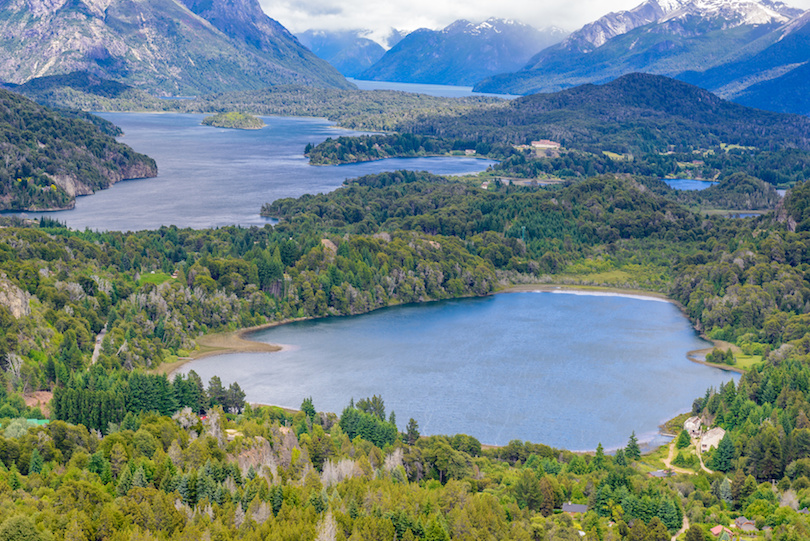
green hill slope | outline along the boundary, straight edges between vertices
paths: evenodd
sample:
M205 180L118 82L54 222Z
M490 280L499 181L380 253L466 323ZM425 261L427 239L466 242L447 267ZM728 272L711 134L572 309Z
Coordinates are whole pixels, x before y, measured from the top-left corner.
M0 177L0 210L39 210L71 207L76 195L88 194L127 178L153 177L157 175L157 166L151 158L135 152L109 135L104 135L94 124L78 119L68 118L9 91L0 90Z

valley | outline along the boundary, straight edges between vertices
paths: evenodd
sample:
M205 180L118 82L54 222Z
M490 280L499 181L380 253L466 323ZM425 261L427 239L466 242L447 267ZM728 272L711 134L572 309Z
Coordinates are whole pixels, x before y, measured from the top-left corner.
M253 1L11 2L0 7L0 151L4 212L0 233L0 539L190 539L692 541L735 536L766 541L804 540L810 531L810 314L810 122L803 107L806 13L778 2L650 0L631 10L610 13L571 33L492 17L406 32L363 29L289 31ZM349 81L346 76L436 85L422 95L384 81ZM312 21L343 17L340 7L306 5ZM251 344L239 353L227 352L235 343L249 329ZM477 88L530 96L491 96L469 92Z

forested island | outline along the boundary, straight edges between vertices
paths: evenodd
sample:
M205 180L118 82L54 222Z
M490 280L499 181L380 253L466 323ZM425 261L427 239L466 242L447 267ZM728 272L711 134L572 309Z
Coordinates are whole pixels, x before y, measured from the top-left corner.
M203 125L223 128L242 129L260 129L266 125L260 118L248 114L237 112L227 112L205 117L202 121Z

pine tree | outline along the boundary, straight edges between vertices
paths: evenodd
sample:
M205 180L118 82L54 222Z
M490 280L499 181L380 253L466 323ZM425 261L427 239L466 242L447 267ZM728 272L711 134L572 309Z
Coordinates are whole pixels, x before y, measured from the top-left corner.
M136 471L132 479L132 487L144 488L148 486L148 482L143 466L140 466Z
M29 473L41 473L44 465L44 461L38 449L34 448L31 454L29 465Z
M118 496L123 496L127 494L133 485L133 477L128 463L123 468L122 472L119 476L116 488L116 492Z
M679 450L687 447L691 444L691 440L688 431L682 429L676 441L676 446Z
M410 418L406 428L406 437L408 445L415 445L418 440L420 436L418 424L413 418Z
M604 449L601 443L599 441L594 458L591 463L591 470L602 470L605 466L605 460Z
M727 472L731 470L735 452L735 449L729 433L726 433L719 443L710 463L709 467L714 470L723 472Z
M633 431L629 439L627 447L625 449L625 455L627 459L631 461L640 459L641 455L640 449L637 438L634 431Z

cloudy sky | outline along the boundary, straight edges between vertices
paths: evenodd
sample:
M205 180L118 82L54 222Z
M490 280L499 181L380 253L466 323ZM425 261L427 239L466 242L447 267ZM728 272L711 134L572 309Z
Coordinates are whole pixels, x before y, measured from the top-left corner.
M336 30L359 29L369 29L374 31L374 38L380 39L391 27L403 30L412 30L422 27L439 29L458 19L462 18L477 22L493 17L514 19L540 28L553 25L569 30L574 30L610 12L631 9L643 0L531 0L292 0L259 0L267 14L295 33L312 28ZM786 0L787 5L810 10L810 0Z

